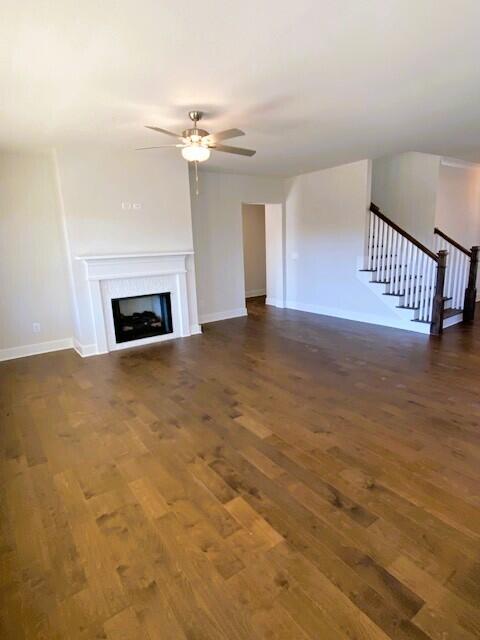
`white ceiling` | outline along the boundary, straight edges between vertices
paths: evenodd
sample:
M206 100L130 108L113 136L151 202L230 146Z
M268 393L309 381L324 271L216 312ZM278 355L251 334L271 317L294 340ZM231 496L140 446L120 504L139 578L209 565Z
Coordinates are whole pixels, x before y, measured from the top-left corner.
M249 173L288 175L401 150L416 150L480 161L480 2L476 0L212 0L2 0L0 32L0 147L13 148L60 146L74 144L111 144L132 148L171 141L142 127L145 123L181 131L187 124L186 112L193 107L206 111L205 127L212 131L239 126L247 135L230 143L258 149L253 159L214 153L207 167ZM167 149L140 153L165 154L179 152Z

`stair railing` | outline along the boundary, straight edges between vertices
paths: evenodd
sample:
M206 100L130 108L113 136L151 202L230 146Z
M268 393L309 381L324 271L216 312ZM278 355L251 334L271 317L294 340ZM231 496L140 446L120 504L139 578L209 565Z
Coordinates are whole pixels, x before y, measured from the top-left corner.
M435 250L446 249L449 253L449 264L446 271L445 284L445 295L452 298L452 307L456 309L463 310L463 320L466 322L472 322L474 318L476 298L476 285L479 253L480 247L474 246L469 250L467 249L436 227L434 231L435 245Z
M418 310L418 320L430 323L430 334L439 335L443 328L444 298L444 287L447 253L446 249L439 251L437 255L383 214L373 202L370 207L368 231L368 269L376 272L378 280L386 284L388 293L403 297L402 307Z

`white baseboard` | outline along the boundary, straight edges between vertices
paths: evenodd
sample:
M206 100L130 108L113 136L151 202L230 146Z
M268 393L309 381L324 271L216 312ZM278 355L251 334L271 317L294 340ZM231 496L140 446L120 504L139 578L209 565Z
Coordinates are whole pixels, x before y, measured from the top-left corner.
M283 300L277 298L267 297L265 303L266 304L272 306L274 306L280 308L285 308L285 304Z
M245 292L245 296L247 299L250 298L255 297L262 296L266 295L266 291L263 287L263 289L258 289L250 290Z
M4 349L0 349L0 361L4 361L52 352L60 350L69 349L73 347L73 340L70 338L66 338L57 340L39 343Z
M88 357L98 355L96 344L83 345L75 339L73 339L73 347L78 354L82 357Z
M448 318L444 319L443 326L444 329L453 326L462 322L463 322L463 311L456 315Z
M73 339L73 347L78 354L83 358L102 354L97 351L97 348L95 344L84 345L75 339ZM190 335L202 334L202 329L200 324L195 324L190 326ZM128 348L138 346L142 346L140 345L131 343ZM104 351L103 354L108 353L108 351Z
M217 321L224 320L237 317L246 316L247 312L246 306L241 308L233 309L224 311L207 314L200 316L199 321L200 324L204 324Z
M386 318L335 308L326 307L319 305L300 303L295 301L287 300L285 307L292 309L302 311L359 322L411 331L417 333L430 334L430 325L425 323L398 320Z
M202 329L200 324L193 324L195 325L191 325L190 330L191 335L201 334L202 333Z

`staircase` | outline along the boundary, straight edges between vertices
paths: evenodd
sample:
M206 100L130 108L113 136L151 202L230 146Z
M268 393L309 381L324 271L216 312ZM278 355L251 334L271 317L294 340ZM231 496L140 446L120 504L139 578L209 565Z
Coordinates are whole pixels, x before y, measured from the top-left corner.
M389 296L388 303L404 321L417 323L406 327L419 332L440 335L445 328L463 321L472 322L474 313L476 296L476 277L479 247L474 247L469 251L439 230L435 228L434 239L435 252L429 249L387 217L373 202L369 212L366 263L361 271L371 286L379 288L382 295Z

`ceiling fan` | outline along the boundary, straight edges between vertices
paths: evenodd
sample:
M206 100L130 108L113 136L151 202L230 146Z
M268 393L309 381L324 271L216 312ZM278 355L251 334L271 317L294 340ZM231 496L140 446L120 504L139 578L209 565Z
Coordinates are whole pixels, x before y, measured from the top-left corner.
M198 123L203 115L201 111L194 110L187 113L193 122L193 127L185 129L181 135L158 127L145 125L145 127L153 130L178 139L177 144L155 146L151 147L144 147L137 150L153 149L169 147L173 147L180 148L182 155L187 161L196 163L208 160L212 149L218 151L240 155L249 156L255 155L256 151L248 149L220 144L221 141L245 135L244 132L238 129L231 129L215 133L210 133L203 129L198 128Z

